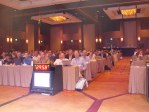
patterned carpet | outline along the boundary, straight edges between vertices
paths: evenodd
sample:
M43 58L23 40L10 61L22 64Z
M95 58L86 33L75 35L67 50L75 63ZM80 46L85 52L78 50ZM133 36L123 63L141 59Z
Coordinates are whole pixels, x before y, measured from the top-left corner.
M116 63L116 64L112 69L111 71L106 71L102 73L99 73L97 77L90 83L88 88L86 88L83 92L73 91L64 91L54 96L48 96L37 94L32 94L21 98L0 107L0 112L98 112L131 112L149 112L149 102L148 104L144 95L136 95L128 94L128 83L130 67L130 58L124 58L124 59ZM2 104L8 101L27 93L28 92L28 88L17 88L17 92L15 87L8 87L0 86L0 104Z

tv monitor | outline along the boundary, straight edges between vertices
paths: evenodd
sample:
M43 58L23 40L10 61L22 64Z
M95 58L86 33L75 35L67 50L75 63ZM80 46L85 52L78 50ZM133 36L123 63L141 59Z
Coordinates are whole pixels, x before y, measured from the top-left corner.
M51 95L54 95L59 92L63 90L63 79L62 70L62 66L46 67L50 65L39 65L37 66L36 64L35 68L37 68L33 70L30 86L30 93L43 93Z
M32 75L32 79L30 89L31 92L45 93L49 93L53 88L52 87L53 76L53 72L51 71L34 71Z
M50 73L48 72L49 73L42 72L44 73L39 72L41 73L37 72L35 72L34 75L34 86L37 87L51 87L51 85L49 81L51 80L49 80L50 78Z

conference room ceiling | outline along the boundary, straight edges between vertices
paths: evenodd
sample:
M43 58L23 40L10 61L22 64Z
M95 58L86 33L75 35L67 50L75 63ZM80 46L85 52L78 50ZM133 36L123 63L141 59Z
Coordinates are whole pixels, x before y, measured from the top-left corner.
M149 4L140 4L142 5L137 5L123 6L116 7L104 8L103 10L108 16L111 20L120 19L125 19L140 18L144 18L149 17ZM138 11L137 10L136 14L129 16L124 16L118 12L121 10L126 10L127 9L137 9Z
M34 8L46 6L54 5L61 4L70 3L84 1L86 0L0 0L0 4L7 5L5 6L11 7L15 9L21 10L26 9Z
M112 15L113 13L117 13L117 11L119 8L120 7L135 6L142 7L142 11L140 12L143 14L140 14L136 17L149 17L147 11L148 13L149 6L147 5L141 5L144 4L149 4L149 0L0 0L0 4L14 8L14 12L12 13L12 17L23 17L21 18L27 17L31 19L32 16L36 17L48 15L51 15L59 13L66 13L71 15L79 20L84 23L99 23L97 22L101 19L109 19L113 20L122 19L126 18L121 16L119 15ZM11 4L12 2L16 3L20 3L20 2L25 4L28 3L28 6L27 4L26 7L19 8L21 7L21 5L13 6L15 5ZM113 12L113 9L118 9L114 11L116 12ZM8 2L8 1L13 1L9 3ZM32 3L32 6L30 5L29 4L29 1L31 5ZM39 3L41 5L36 5ZM129 17L126 19L130 19L130 17ZM48 24L50 23L48 22L47 22ZM61 24L63 23L58 23Z
M54 14L40 15L36 16L32 16L31 19L36 21L46 23L52 25L62 24L73 23L78 23L83 22L81 20L74 16L68 13L54 13ZM59 19L57 20L59 21L56 21L52 19L50 18L55 18L56 16L56 20ZM60 18L61 16L62 18L63 19Z

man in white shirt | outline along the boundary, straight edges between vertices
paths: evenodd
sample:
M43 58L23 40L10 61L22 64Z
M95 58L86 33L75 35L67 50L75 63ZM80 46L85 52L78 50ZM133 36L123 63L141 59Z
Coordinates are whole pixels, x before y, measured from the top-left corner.
M36 63L37 63L37 62L40 57L38 51L34 51L33 56L33 62Z
M87 54L86 50L83 50L81 58L83 58L83 59L85 63L89 63L90 61L89 55L88 57Z
M63 65L63 60L69 60L65 58L65 54L64 53L60 53L59 55L59 59L56 59L54 63L54 65Z
M75 58L72 59L71 64L71 65L75 65L79 66L80 70L80 77L83 77L84 73L84 71L85 71L87 67L83 59L84 58L79 57L79 53L80 52L76 51L74 53Z

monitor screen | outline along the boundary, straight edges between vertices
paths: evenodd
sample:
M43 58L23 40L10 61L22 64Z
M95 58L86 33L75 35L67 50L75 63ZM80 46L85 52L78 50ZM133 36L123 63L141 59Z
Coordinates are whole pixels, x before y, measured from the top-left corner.
M49 83L50 79L49 81L50 77L50 73L44 73L34 72L34 86L39 87L51 87L50 82Z

